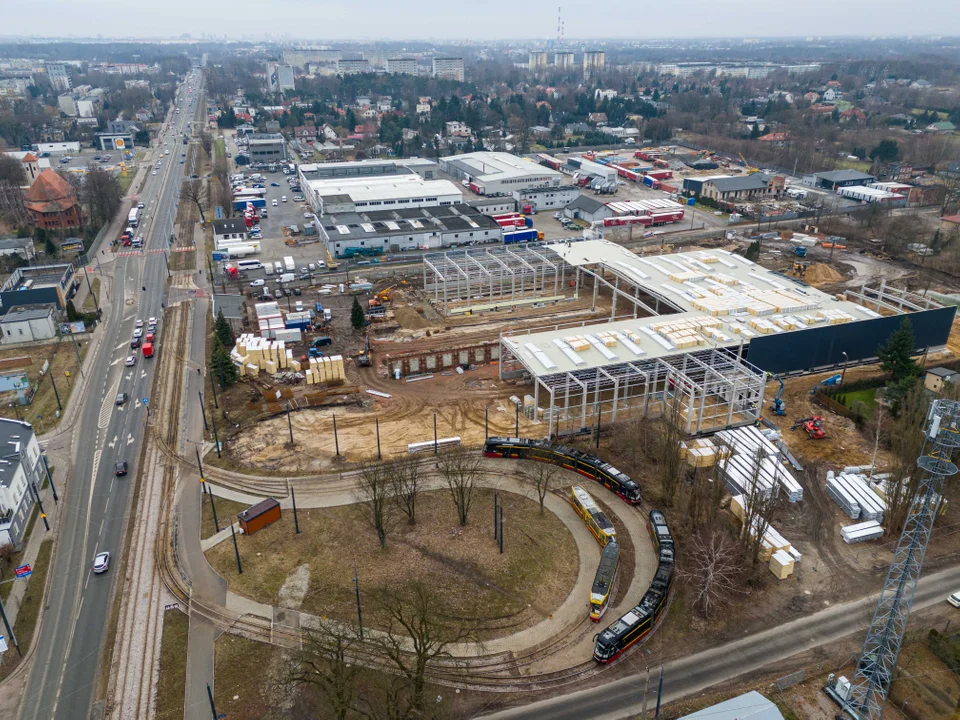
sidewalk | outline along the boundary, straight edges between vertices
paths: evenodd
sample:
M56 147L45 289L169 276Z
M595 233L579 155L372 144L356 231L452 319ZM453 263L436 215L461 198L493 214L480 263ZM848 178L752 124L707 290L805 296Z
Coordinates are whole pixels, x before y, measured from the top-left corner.
M30 536L27 541L21 564L35 565L42 541L55 539L59 521L59 505L54 503L49 487L45 487L40 492L40 497L50 525L50 532L46 531L42 518L38 515L34 523ZM32 577L21 580L14 580L11 592L4 605L8 619L15 632L16 628L16 621L22 601ZM25 652L27 648L21 648Z

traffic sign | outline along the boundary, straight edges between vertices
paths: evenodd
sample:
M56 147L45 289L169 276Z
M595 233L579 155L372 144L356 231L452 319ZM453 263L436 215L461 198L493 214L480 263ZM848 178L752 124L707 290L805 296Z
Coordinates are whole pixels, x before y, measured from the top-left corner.
M4 636L0 634L0 653L6 652L8 650L8 646Z
M30 576L32 573L32 565L26 564L15 568L15 574L16 578L24 578Z
M143 405L148 405L149 400L147 397L143 397L142 400Z
M180 608L179 603L175 602L173 603L164 605L164 610L167 611L176 609Z

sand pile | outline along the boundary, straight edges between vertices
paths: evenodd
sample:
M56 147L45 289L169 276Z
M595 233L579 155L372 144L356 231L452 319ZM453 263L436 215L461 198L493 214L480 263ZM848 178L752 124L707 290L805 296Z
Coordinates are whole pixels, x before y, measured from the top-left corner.
M433 324L428 321L415 309L409 306L404 306L394 309L395 318L402 328L407 329L421 329L431 327Z
M808 266L803 278L808 283L814 286L826 285L843 281L846 278L842 274L828 265L821 263L816 263Z

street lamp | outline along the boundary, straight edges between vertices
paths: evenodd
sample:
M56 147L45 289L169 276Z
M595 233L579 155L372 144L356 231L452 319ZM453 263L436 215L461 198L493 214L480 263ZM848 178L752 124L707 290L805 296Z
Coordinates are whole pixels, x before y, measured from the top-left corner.
M842 386L844 382L845 374L847 367L848 360L848 356L846 352L842 350L842 354L844 358L844 363L841 375L840 386Z

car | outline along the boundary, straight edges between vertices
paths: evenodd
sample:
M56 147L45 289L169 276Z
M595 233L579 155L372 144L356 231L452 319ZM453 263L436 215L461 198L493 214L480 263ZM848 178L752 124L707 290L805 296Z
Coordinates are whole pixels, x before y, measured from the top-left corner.
M144 323L143 324L143 320L139 318L135 320L135 327L138 328L142 328Z
M126 461L117 461L115 467L115 476L121 476L126 475L128 471L128 466Z
M154 169L151 173L151 175L155 176L157 175L157 171L155 170Z
M184 159L181 158L180 160L180 164L184 164L185 163Z
M93 572L97 574L101 574L107 571L109 567L110 557L110 552L100 552L95 557L93 563Z
M190 177L190 179L199 179L199 175L197 174L192 174Z
M144 203L140 202L138 202L137 207L139 209L144 209L145 207Z
M285 203L286 201L287 203L287 196L283 195L282 197L281 195L281 201Z
M94 160L99 160L101 159L101 155L95 155L94 158Z
M169 155L169 150L165 150L165 155Z
M276 182L271 182L271 187L280 187L280 184Z
M264 278L259 278L252 281L249 286L252 287L260 287L264 286L265 282Z
M293 290L293 294L296 296L301 296L302 294L302 292L300 288L294 288Z
M290 297L292 293L290 289L288 288L283 288L283 295ZM277 292L279 293L279 289Z
M302 301L299 300L295 302L295 308L296 312L303 312L303 308L304 308Z
M117 394L115 401L115 403L118 407L124 405L126 401L128 396L125 392L122 392Z
M308 274L308 268L306 267L301 267L300 269L300 273L303 274Z
M309 212L305 212L304 214L304 218L309 219L313 218L313 214Z
M278 201L277 199L273 199L272 202L272 206L276 207L277 205L278 207Z
M157 318L154 316L150 316L152 317L149 317L147 322L148 326L153 326L155 327L157 323Z
M957 592L948 597L948 603L955 607L960 608L960 592Z
M316 267L315 263L311 262L309 263L308 264L308 268L310 272L316 271Z
M131 341L130 345L131 349L137 349L140 347L141 343L141 339L138 337L134 337Z
M295 196L294 196L293 200L299 202L304 200L304 197L301 195L297 195Z
M134 366L136 363L136 355L128 355L124 364L128 367Z
M139 327L134 330L133 339L138 339L142 337L143 333L143 327Z

